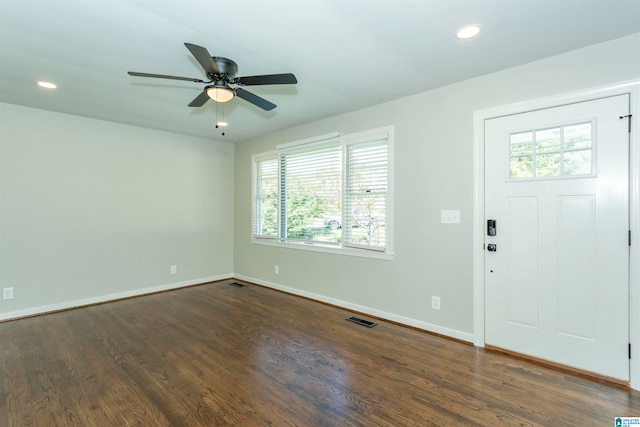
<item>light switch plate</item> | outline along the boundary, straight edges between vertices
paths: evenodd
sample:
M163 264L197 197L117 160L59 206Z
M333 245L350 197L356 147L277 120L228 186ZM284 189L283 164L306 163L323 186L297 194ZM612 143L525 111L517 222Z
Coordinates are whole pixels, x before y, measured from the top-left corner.
M460 224L460 211L458 210L441 210L441 223L452 224Z

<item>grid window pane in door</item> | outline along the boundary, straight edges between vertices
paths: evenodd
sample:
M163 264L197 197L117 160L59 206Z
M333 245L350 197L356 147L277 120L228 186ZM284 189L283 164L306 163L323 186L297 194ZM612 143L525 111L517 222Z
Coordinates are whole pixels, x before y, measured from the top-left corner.
M557 177L561 175L561 153L547 153L543 154L535 154L535 176L539 178L553 177Z
M560 152L561 147L560 132L560 128L554 128L550 129L546 129L540 130L535 131L535 148L536 154L551 153L556 153Z
M571 176L582 175L591 175L593 172L593 160L592 155L593 151L592 140L592 122L587 122L564 127L564 153L563 174Z
M561 149L560 128L552 128L535 131L535 177L555 177L561 175Z
M584 122L542 129L537 129L517 132L509 135L509 180L552 179L561 179L565 177L581 177L594 175L594 165L593 122Z
M529 131L510 135L510 178L515 179L529 179L533 178L533 131Z

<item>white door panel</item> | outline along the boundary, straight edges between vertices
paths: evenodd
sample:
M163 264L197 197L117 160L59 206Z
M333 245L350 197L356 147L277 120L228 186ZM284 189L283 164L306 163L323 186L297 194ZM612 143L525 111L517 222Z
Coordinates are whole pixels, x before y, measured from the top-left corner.
M485 339L488 344L624 380L629 379L628 346L629 251L627 234L629 227L628 129L626 121L618 119L629 112L628 94L487 120L485 126L485 218L497 220L496 236L486 236L485 243L496 245L496 252L485 252Z

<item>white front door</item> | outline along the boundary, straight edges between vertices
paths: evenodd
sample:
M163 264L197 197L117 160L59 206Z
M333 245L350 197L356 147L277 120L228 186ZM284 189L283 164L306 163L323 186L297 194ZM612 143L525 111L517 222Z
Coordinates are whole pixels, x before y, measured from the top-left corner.
M620 95L601 99L487 120L485 124L485 227L488 220L495 220L495 235L485 231L485 339L488 344L625 381L629 379L628 343L629 339L629 172L628 121L619 117L629 115L629 95Z

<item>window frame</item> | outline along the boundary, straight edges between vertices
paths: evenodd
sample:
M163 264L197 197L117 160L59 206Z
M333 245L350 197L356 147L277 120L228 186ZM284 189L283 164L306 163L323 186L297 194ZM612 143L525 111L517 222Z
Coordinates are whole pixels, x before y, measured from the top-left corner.
M255 244L345 255L387 260L392 260L394 255L393 248L393 125L379 128L347 135L341 135L336 132L298 141L277 145L276 150L252 155L252 195L251 242ZM282 174L282 158L288 154L299 153L322 146L339 143L341 148L341 160L342 164L341 177L342 194L341 199L341 213L343 224L345 220L345 207L347 184L347 150L349 146L376 142L375 137L383 141L386 134L386 173L385 212L384 248L344 242L344 233L342 241L336 243L291 239L285 239L283 229L284 225L282 216L287 214L283 210L281 188L284 178ZM276 159L278 170L278 188L277 235L273 236L256 234L258 217L257 201L259 186L257 170L259 162Z

